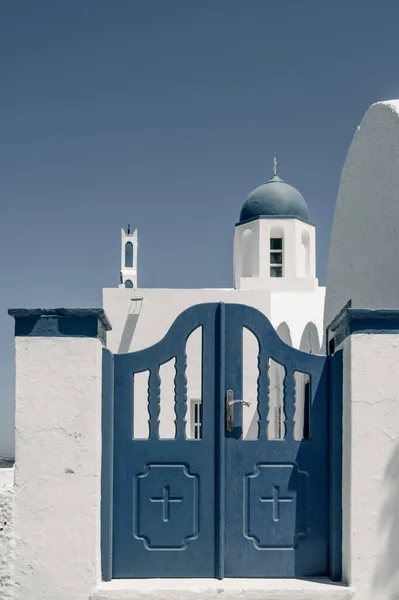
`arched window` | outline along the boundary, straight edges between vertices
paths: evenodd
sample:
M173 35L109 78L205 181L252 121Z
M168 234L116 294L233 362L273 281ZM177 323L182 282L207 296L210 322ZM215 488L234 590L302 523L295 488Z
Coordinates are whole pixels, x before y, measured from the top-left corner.
M242 248L241 252L242 260L242 267L241 271L242 277L252 277L254 270L254 255L253 238L253 234L250 229L246 229L242 235Z
M302 237L301 239L303 247L304 274L306 276L310 276L310 239L309 232L305 230L302 233Z
M125 244L125 267L129 268L133 267L133 245L130 241Z
M128 288L133 288L133 284L131 280L126 280L125 283L125 287Z
M284 239L283 232L282 228L276 227L272 229L270 235L270 277L283 277L284 273L284 265L283 254L284 250L283 243Z

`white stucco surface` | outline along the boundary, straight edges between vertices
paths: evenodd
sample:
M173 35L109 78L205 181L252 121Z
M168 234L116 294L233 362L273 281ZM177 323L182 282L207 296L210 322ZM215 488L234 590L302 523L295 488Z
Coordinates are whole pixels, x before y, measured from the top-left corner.
M399 253L399 99L375 104L369 108L355 134L347 155L342 172L332 230L330 255L328 267L325 319L325 325L329 324L350 299L355 308L399 308L399 282L397 260Z
M139 289L135 290L120 288L104 288L103 293L103 306L113 328L108 334L107 345L113 353L134 351L148 347L159 341L166 333L179 314L189 307L199 303L212 302L238 303L254 307L267 316L276 329L282 322L286 322L289 328L293 346L298 348L307 323L312 322L317 326L320 341L323 335L322 324L323 320L325 288L321 287L309 292L299 292L273 293L268 290L204 289ZM140 299L132 300L135 296Z
M14 467L4 468L0 468L0 491L5 488L10 487L12 487L14 483Z
M344 341L344 396L343 495L343 570L345 579L356 591L356 598L360 600L393 600L399 597L399 382L397 374L399 358L399 334L356 334Z
M170 580L138 580L134 581L122 580L100 584L89 600L187 600L194 598L212 600L310 600L350 600L353 596L353 589L344 586L332 584L327 580L308 581L293 579L278 580L274 579L226 579L221 581L205 579L180 580L168 579Z
M16 337L16 458L15 489L15 600L82 600L88 598L100 578L100 524L101 392L101 369L102 347L98 339L84 338Z
M13 598L14 584L14 492L12 487L13 483L13 468L0 469L0 599L7 600Z

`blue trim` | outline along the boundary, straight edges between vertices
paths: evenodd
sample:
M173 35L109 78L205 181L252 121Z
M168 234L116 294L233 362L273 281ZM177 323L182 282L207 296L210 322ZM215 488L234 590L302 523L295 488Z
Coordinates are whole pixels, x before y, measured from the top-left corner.
M326 355L332 355L334 352L336 344L335 343L334 336L330 337L330 332L334 331L335 324L340 320L342 316L348 309L352 307L352 300L350 299L343 307L330 324L326 327L325 336L325 349Z
M101 482L101 558L102 580L106 581L110 581L112 577L112 519L113 497L113 472L114 418L114 355L108 350L103 348L102 367L102 459Z
M237 227L237 226L249 223L256 220L265 219L273 220L274 219L295 219L309 225L316 226L311 222L306 220L299 217L295 215L260 215L255 217L254 217L244 220L237 222L235 226Z
M327 328L328 332L334 332L334 348L336 348L349 336L356 333L369 334L390 334L399 333L399 309L368 309L348 308L339 313Z
M218 364L219 368L215 379L219 381L219 388L216 392L216 397L220 400L215 402L215 410L216 428L219 427L219 433L216 437L216 455L218 459L215 471L216 484L219 492L219 500L216 506L217 515L218 531L216 537L216 577L220 580L224 578L225 574L225 478L225 384L225 303L220 303L218 311L219 325L217 333L218 337L217 341L219 356Z
M343 390L343 351L341 350L329 357L330 405L330 574L331 580L336 582L341 581L342 577L342 442L342 434Z
M106 332L112 329L111 325L103 309L68 309L64 308L52 309L17 309L8 309L8 314L15 318L15 336L44 337L88 337L99 338L104 345L106 341Z

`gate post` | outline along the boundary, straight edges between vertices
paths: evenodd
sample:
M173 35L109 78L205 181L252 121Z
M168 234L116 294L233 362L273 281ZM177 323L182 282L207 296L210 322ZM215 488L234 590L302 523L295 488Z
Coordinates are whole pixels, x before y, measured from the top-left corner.
M101 577L100 564L101 385L102 348L107 332L111 327L102 309L59 309L43 310L13 309L8 313L15 318L16 376L16 405L15 422L16 442L15 503L15 599L20 600L80 600L88 597Z
M399 596L399 362L399 310L373 310L345 308L329 327L334 336L329 341L330 351L343 350L343 414L342 539L343 579L356 590L356 598L363 600L391 600Z

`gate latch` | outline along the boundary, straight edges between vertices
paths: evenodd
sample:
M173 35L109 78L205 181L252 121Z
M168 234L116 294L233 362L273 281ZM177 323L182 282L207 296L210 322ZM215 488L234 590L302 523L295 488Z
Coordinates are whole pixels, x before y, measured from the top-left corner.
M232 432L234 428L234 405L239 403L245 406L250 406L250 402L246 401L242 399L234 399L234 394L233 390L229 389L226 393L226 428L228 432Z

